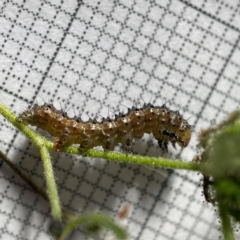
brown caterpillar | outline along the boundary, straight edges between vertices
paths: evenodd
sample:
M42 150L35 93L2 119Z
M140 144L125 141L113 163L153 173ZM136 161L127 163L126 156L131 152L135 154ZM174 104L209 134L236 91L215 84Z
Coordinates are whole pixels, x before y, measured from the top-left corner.
M56 151L60 151L65 147L75 144L80 144L80 149L88 149L98 146L102 146L104 150L108 150L112 151L117 144L119 143L130 149L133 138L142 138L145 133L152 134L157 140L160 147L163 151L167 151L168 142L171 142L174 148L176 143L183 148L187 146L191 137L191 127L186 120L185 121L178 111L173 111L169 109L164 105L160 107L155 107L150 104L146 104L141 108L128 108L128 112L124 114L115 115L115 119L106 118L100 122L90 119L85 122L80 118L77 117L69 118L66 112L58 110L51 104L46 103L41 106L36 105L30 109L25 111L19 116L17 120L27 125L37 126L39 128L43 129L56 138L54 146Z

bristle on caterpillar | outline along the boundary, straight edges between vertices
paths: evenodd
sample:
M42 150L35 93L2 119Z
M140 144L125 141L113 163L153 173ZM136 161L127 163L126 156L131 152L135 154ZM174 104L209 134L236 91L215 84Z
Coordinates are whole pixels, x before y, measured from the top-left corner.
M158 142L160 148L164 151L168 151L168 142L172 143L173 147L175 147L176 143L183 148L187 146L191 137L191 127L185 119L180 115L178 111L172 111L164 105L162 106L154 106L150 104L146 104L141 108L129 108L126 114L115 115L115 119L106 118L100 122L90 119L85 122L80 118L75 117L71 118L68 116L66 112L58 110L51 104L46 103L41 106L36 105L30 109L25 111L18 117L18 121L28 125L32 125L47 131L51 135L56 137L54 147L56 151L60 151L65 147L75 144L80 144L80 149L89 149L98 146L102 146L105 151L112 151L117 144L121 144L130 149L133 138L142 138L145 133L152 133L154 137Z

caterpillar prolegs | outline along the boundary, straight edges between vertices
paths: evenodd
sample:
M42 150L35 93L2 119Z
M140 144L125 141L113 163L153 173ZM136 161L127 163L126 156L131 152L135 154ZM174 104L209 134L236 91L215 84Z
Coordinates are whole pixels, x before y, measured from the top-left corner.
M175 148L176 143L183 148L187 146L191 137L191 127L185 119L180 115L178 111L172 111L164 105L160 106L154 106L151 104L144 104L142 108L135 108L137 107L128 108L128 113L115 115L114 120L108 117L99 122L99 121L90 119L85 122L80 118L76 117L70 118L67 113L61 110L57 110L52 104L46 104L40 106L36 105L30 109L25 111L18 117L18 121L27 125L31 125L43 129L56 138L54 146L56 151L60 151L65 147L75 144L80 144L80 149L89 149L98 146L102 146L103 149L112 151L117 144L119 143L128 148L130 147L134 138L142 138L145 133L152 133L158 144L163 151L168 151L168 143L170 141Z

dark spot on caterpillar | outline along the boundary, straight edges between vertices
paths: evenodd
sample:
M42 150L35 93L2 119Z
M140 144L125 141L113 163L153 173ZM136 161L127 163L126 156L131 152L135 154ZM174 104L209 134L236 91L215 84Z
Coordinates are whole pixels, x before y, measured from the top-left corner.
M178 138L176 134L172 132L166 131L168 130L163 130L162 134L163 133L165 135L170 137L171 138L176 138L177 139Z
M176 143L181 147L186 147L190 141L191 135L191 127L186 120L184 120L178 111L173 111L167 108L166 105L160 106L154 106L151 104L146 104L141 108L132 107L132 109L128 108L128 113L126 114L120 113L115 115L115 119L106 118L99 122L95 119L88 118L90 119L85 122L79 117L70 118L66 112L57 110L52 104L45 104L41 106L35 105L30 109L23 112L17 120L25 124L39 127L49 132L52 136L56 137L54 147L56 151L60 151L65 147L74 144L79 144L81 149L86 149L98 146L102 146L104 150L113 150L116 145L120 143L124 146L129 148L133 139L136 138L141 138L145 133L152 134L158 142L159 147L164 151L167 151L168 142L170 141L175 148Z

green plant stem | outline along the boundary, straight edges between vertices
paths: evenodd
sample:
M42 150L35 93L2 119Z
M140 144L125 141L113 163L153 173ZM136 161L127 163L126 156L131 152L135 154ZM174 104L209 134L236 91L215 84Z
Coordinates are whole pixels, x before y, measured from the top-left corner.
M156 158L154 157L142 156L130 154L126 154L119 152L106 152L99 150L91 149L83 152L79 152L79 148L71 146L63 150L63 152L74 154L78 154L91 157L97 158L101 158L116 162L127 163L138 164L151 167L165 168L178 169L183 169L187 170L200 171L202 166L196 163L186 162L180 160L176 160L168 159L160 157ZM53 147L52 143L47 147L53 151Z
M49 197L52 211L54 219L59 220L61 220L61 208L59 199L57 191L57 188L52 167L51 159L48 150L45 145L46 139L45 139L35 132L28 127L21 124L16 121L16 116L6 107L1 103L0 104L0 113L10 122L27 136L28 136L30 140L34 143L39 150L41 155L45 172L46 181L47 185L47 190Z
M102 226L106 228L111 230L115 235L118 239L126 239L127 235L126 230L120 227L114 223L112 219L111 220L108 216L101 214L96 213L94 214L90 214L84 215L72 221L65 226L61 235L58 240L62 240L66 238L68 234L72 232L73 230L81 225L87 226L85 225L91 226L95 225Z
M228 215L227 211L223 203L219 202L219 213L222 223L222 231L224 235L224 240L235 240L232 227L231 225L230 218Z
M54 218L60 221L62 220L62 215L59 197L57 190L57 187L55 179L50 155L48 150L45 145L43 145L39 148L43 163L44 169L47 187L48 193L49 198L52 211L52 214Z

